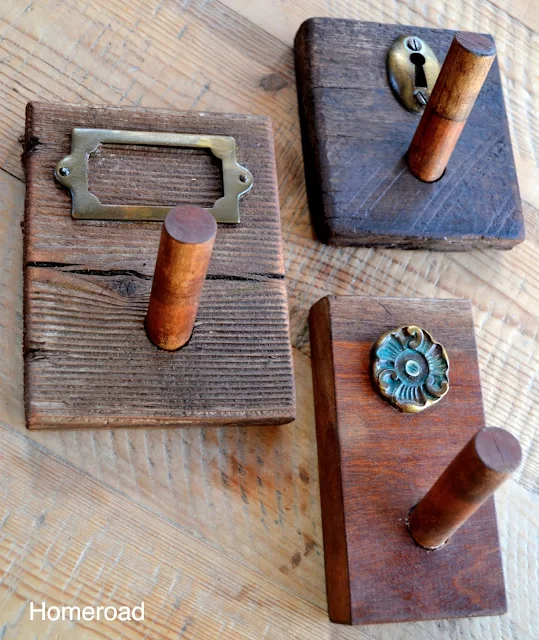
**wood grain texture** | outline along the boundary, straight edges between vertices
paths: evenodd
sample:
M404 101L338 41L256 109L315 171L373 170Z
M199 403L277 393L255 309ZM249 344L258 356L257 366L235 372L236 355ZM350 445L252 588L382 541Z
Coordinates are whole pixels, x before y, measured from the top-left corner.
M78 428L148 426L177 426L183 424L286 424L295 418L295 401L276 183L270 122L263 118L135 110L28 104L24 158L28 177L24 225L25 245L25 379L28 428ZM119 129L127 127L140 130L235 135L244 162L255 171L252 205L242 206L240 225L220 225L209 267L209 282L199 281L204 287L195 329L188 327L180 343L192 336L188 346L176 353L160 353L145 334L144 325L162 223L77 221L71 217L70 195L56 184L51 167L70 150L70 132L74 126ZM151 194L161 186L144 180L143 155L128 148L128 167L135 171L134 190ZM117 183L113 171L101 185L115 197ZM152 320L147 324L151 339L166 345ZM192 158L189 154L176 157L178 172ZM199 193L186 191L184 197L197 198ZM129 182L124 168L118 180ZM96 164L97 172L111 171ZM119 150L116 161L122 166Z
M323 299L311 309L313 374L329 618L336 623L361 624L501 614L507 610L493 499L489 500L455 533L448 544L433 553L419 548L410 537L405 522L409 512L431 486L433 476L437 477L477 430L485 427L471 307L467 301L421 300L332 296ZM421 413L405 414L390 406L374 389L371 379L371 350L382 333L410 323L424 328L447 349L451 365L449 394L438 404Z
M449 250L462 250L480 247L510 248L524 240L522 209L498 66L494 65L441 180L431 184L420 182L408 168L405 156L419 123L417 115L406 111L393 96L386 76L387 52L400 34L413 33L429 43L440 60L444 58L455 32L405 26L316 18L305 22L297 33L295 44L300 116L302 123L306 178L312 219L319 238L329 244L360 246L384 246ZM450 144L455 144L458 136L432 122L432 112L427 108L419 136L428 125L437 148L445 148L442 141L446 134ZM411 160L419 158L414 145ZM419 162L413 162L412 169L419 172ZM433 176L424 174L430 182Z
M88 158L89 170L89 190L97 196L103 204L169 206L171 202L180 202L185 199L202 207L210 209L223 194L223 186L221 162L207 149L172 148L150 146L102 144L98 154L93 154Z
M144 320L148 306L151 281L124 275L86 275L48 268L26 267L26 313L25 344L27 421L29 428L161 427L188 424L282 424L293 420L295 403L288 337L286 294L284 282L260 282L210 280L205 283L192 339L181 351L170 353L158 350L148 339L144 330Z
M176 638L218 637L229 640L267 637L277 639L294 635L297 639L332 633L325 612L237 561L224 558L212 546L197 539L163 517L129 499L123 494L80 474L72 465L50 455L50 451L34 443L29 446L24 436L2 426L0 430L0 468L8 493L1 506L0 570L5 578L0 586L2 601L1 629L8 640L43 637L48 629L60 640L110 638L151 638L157 640ZM30 600L57 605L92 605L104 598L115 606L145 603L145 620L139 623L99 622L44 622L39 619L29 620ZM13 635L13 616L18 614L22 623L23 634Z
M29 622L27 599L59 598L72 605L95 584L94 604L106 605L111 592L141 586L133 595L152 593L150 612L170 620L171 636L213 640L217 637L329 639L436 639L519 640L537 637L539 530L537 495L539 473L538 300L539 221L538 112L539 10L526 0L484 2L480 0L406 0L399 2L335 0L217 0L105 2L5 0L0 11L0 132L0 300L0 419L19 432L20 444L10 456L3 438L1 521L11 512L1 531L10 550L0 571L0 627L5 640L143 638L148 629L123 630L98 623L84 626ZM285 427L27 431L24 427L22 337L22 232L24 189L19 137L24 134L24 111L27 100L100 104L271 115L273 125L278 175L298 404L296 423ZM378 296L468 298L472 301L487 424L502 425L520 438L525 456L520 471L495 495L510 611L504 616L356 627L331 624L327 615L307 317L310 306L328 293ZM306 200L293 61L293 38L303 19L317 15L491 33L496 41L528 232L527 241L509 252L436 253L321 246L313 237ZM109 528L95 542L92 515L108 504L115 522L134 507L136 515L123 530L138 550L135 565L126 555L106 574L97 550L110 549L109 567L117 557ZM54 514L57 527L40 526L42 509L57 476L55 460L73 470L58 484L69 488L53 503L60 509L65 495L74 500ZM173 545L152 545L150 572L136 573L141 549L154 529L162 539L173 526ZM189 580L180 594L168 579L170 565ZM55 551L50 565L45 552L27 545L40 536ZM79 589L66 598L60 591L71 574ZM91 485L88 511L79 506L87 478ZM202 543L204 564L197 553L175 553ZM137 524L146 513L152 519L141 531ZM208 199L214 195L208 172ZM78 532L76 547L71 544L73 530ZM230 599L244 587L240 600ZM119 498L111 504L109 490ZM81 552L91 544L77 567Z

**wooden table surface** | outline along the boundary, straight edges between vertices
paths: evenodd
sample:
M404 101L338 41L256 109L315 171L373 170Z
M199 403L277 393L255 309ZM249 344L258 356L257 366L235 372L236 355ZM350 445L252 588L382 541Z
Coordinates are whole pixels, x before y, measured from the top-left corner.
M0 241L2 265L0 272L0 639L189 638L539 638L538 578L539 476L539 268L539 124L539 7L530 0L188 0L3 0L0 7ZM291 426L269 428L27 433L23 421L21 224L25 191L20 156L26 102L36 98L49 101L270 114L274 124L298 399L298 420ZM327 619L307 318L309 307L327 293L420 297L464 297L472 300L488 425L503 426L519 437L526 457L520 471L496 496L510 610L504 617L353 628L331 625ZM292 54L293 37L302 20L314 14L487 32L496 38L527 226L528 241L509 252L436 253L326 247L314 240L306 202ZM30 601L52 605L133 605L145 600L144 623L94 622L82 623L29 621Z

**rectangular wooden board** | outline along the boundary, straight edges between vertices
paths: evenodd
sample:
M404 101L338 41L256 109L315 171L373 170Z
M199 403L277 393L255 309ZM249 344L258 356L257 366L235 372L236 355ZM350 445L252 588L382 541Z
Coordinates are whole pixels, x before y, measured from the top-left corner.
M424 300L335 296L322 299L310 311L310 325L327 592L330 619L337 623L364 624L500 614L507 609L493 498L489 499L441 549L432 552L420 548L411 540L405 522L410 509L421 499L445 467L477 430L485 427L471 307L467 300ZM372 347L382 333L411 323L423 327L446 348L450 363L450 391L438 404L420 413L404 414L393 407L374 389L370 374Z
M28 105L24 155L27 183L24 229L25 245L25 387L28 428L76 428L226 424L283 424L295 419L295 398L271 121L265 117L168 111L136 108L92 107L32 103ZM175 353L161 352L146 339L144 324L161 228L161 222L120 222L73 220L70 194L54 180L53 166L70 151L70 133L76 127L232 135L236 139L238 160L252 172L255 186L240 202L240 225L220 225L193 335L187 346ZM209 207L222 193L221 170L214 158L203 150L153 148L106 146L89 159L89 183L102 202L130 204L196 204Z
M387 74L387 52L399 35L416 35L428 43L442 64L455 31L327 18L312 18L302 24L295 41L296 68L306 176L312 220L320 240L329 244L460 250L482 247L509 248L524 240L524 222L498 63L494 63L442 179L429 184L420 181L408 170L405 155L421 117L401 107L390 87Z

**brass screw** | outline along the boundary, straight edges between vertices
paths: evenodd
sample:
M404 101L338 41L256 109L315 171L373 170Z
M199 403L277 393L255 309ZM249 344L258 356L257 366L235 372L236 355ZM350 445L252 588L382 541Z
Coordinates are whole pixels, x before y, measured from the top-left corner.
M413 51L418 51L422 49L422 42L419 38L415 37L412 36L407 39L406 44L409 49Z

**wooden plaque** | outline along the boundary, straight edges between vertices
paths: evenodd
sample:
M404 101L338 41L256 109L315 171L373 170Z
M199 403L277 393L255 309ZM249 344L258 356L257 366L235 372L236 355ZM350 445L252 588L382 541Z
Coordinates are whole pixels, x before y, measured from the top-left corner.
M337 623L362 624L501 614L507 609L493 498L489 499L441 549L429 552L415 545L407 531L406 520L410 509L420 500L454 456L484 424L478 364L470 303L460 300L422 300L336 296L322 299L311 308L310 325L327 592L330 619ZM450 388L448 394L436 405L420 413L400 413L375 391L370 375L372 347L382 333L410 323L421 326L446 348L450 363Z
M280 227L280 216L271 123L267 117L167 111L137 108L89 107L32 103L28 105L24 156L27 181L25 220L25 329L24 346L27 425L30 429L243 424L283 424L294 420L295 400ZM74 220L71 215L71 196L52 175L56 163L70 152L73 127L225 135L236 138L238 161L252 172L255 186L240 202L240 225L220 225L193 335L186 347L174 353L160 351L145 337L144 324L162 223ZM204 149L103 145L89 159L89 188L103 203L173 205L186 203L209 207L223 194L219 163Z
M482 247L509 248L524 240L524 226L521 203L498 65L495 61L464 129L444 175L439 181L430 184L419 181L408 169L405 156L421 116L403 108L391 90L387 75L387 52L400 35L417 35L429 44L442 64L455 32L443 30L315 17L306 21L298 32L295 43L296 67L306 175L311 214L319 239L329 244L460 250Z

